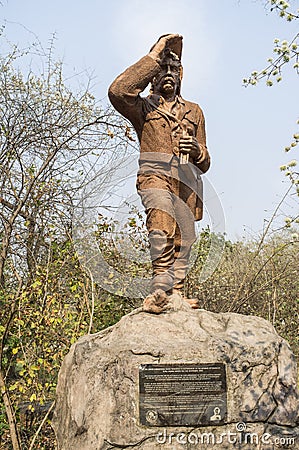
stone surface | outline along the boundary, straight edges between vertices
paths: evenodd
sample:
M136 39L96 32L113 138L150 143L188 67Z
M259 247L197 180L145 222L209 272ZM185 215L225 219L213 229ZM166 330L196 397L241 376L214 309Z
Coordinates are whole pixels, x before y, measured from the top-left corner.
M82 337L73 345L60 370L57 392L57 402L53 420L53 425L57 438L59 450L105 450L117 448L165 449L164 450L193 448L210 449L255 449L269 450L286 447L287 442L292 449L299 449L298 422L299 397L296 385L297 376L295 359L286 341L279 337L270 323L261 318L230 313L213 313L203 310L194 310L177 295L173 295L168 310L160 314L151 314L139 309L124 317L115 325L99 333ZM140 365L158 363L225 363L227 371L228 416L226 425L211 427L187 428L164 428L140 426L138 418L138 374Z

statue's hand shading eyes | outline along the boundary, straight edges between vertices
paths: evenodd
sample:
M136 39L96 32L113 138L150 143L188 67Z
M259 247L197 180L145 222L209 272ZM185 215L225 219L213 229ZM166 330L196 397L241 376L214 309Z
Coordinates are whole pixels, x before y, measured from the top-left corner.
M167 53L168 55L171 50L172 44L173 44L177 43L175 42L182 39L181 35L175 34L167 34L169 35L164 35L159 38L157 42L153 45L149 53L149 55L158 61L162 61L166 55Z

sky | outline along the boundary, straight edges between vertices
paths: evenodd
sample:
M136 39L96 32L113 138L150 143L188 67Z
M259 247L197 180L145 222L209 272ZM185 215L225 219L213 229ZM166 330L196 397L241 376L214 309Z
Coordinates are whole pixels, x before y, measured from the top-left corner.
M286 155L283 148L290 143L297 128L299 91L298 78L294 70L287 70L282 82L270 88L262 82L254 87L244 87L242 81L254 70L263 69L272 53L274 37L290 41L298 31L298 22L287 23L265 7L265 1L259 0L105 0L53 0L49 1L33 0L2 0L0 8L1 17L0 23L5 24L5 32L11 41L25 47L37 39L47 49L54 32L55 58L63 60L66 74L87 73L93 78L93 93L106 104L108 87L116 76L147 53L160 35L167 33L178 33L183 35L183 58L184 76L182 86L182 96L186 99L198 103L205 113L208 146L212 159L212 165L205 177L206 207L206 223L212 215L210 209L217 208L214 216L225 217L225 223L217 224L217 218L212 219L216 231L218 226L233 240L257 236L263 229L289 185L279 166L297 157L296 150ZM289 200L282 208L282 213L288 215L299 205ZM295 8L299 7L299 0L294 0Z

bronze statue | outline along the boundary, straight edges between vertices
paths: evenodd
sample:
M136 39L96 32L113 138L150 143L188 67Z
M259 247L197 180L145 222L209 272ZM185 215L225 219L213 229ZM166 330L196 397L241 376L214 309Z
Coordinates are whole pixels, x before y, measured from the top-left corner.
M109 98L114 108L130 121L136 131L140 144L139 170L137 177L137 189L146 211L153 273L151 288L152 293L162 290L168 295L179 292L183 297L183 290L191 248L196 238L194 222L202 218L202 186L200 174L206 172L210 165L210 157L206 146L205 123L203 112L197 104L184 100L180 94L182 74L181 58L182 46L182 36L175 34L168 34L160 37L149 53L118 76L109 88ZM150 94L146 97L139 96L151 82ZM196 301L189 299L189 303L195 308L199 306Z

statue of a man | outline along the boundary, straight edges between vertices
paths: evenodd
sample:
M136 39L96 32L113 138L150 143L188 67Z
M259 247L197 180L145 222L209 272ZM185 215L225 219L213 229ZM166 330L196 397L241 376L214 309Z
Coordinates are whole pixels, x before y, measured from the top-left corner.
M200 174L206 172L210 165L210 158L206 145L205 124L203 112L197 104L184 100L180 94L182 74L181 58L182 46L182 36L175 34L168 34L160 37L149 53L118 76L109 88L109 98L114 108L131 122L137 134L140 144L139 170L137 177L137 188L147 215L146 225L148 230L153 273L151 284L151 293L161 290L167 294L180 293L184 299L183 290L191 248L196 238L194 222L202 218L202 185ZM140 95L151 82L150 94L145 98ZM198 306L189 301L194 308Z

